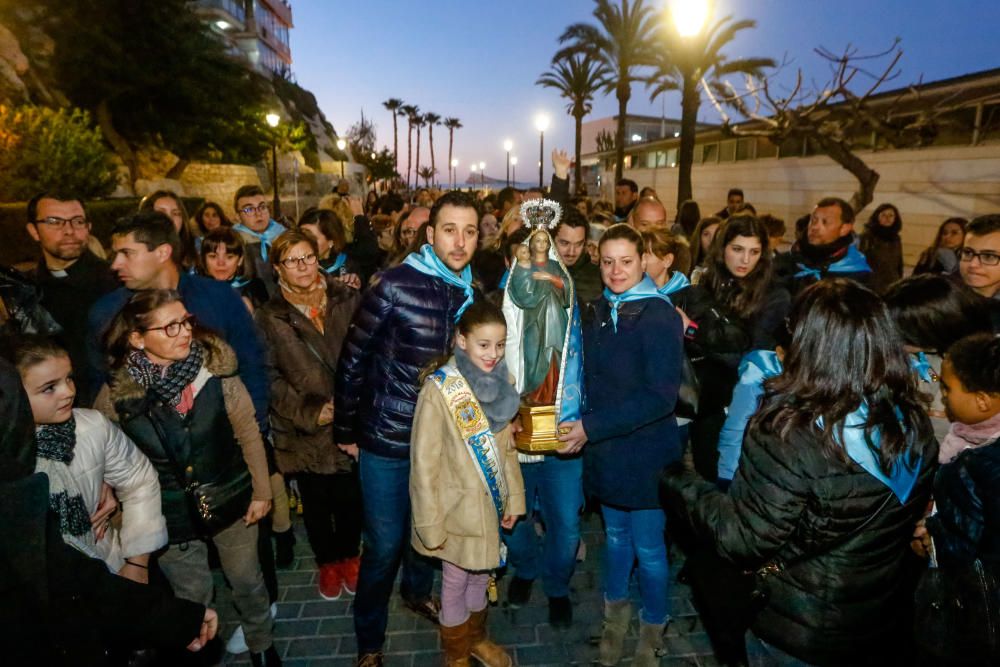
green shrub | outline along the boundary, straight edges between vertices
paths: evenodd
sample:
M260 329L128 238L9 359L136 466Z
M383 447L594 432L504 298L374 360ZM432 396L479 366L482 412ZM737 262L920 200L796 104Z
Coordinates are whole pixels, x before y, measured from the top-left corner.
M88 199L107 195L116 187L115 172L99 131L91 126L89 114L79 109L57 110L29 105L15 107L0 104L0 201L16 201L29 199L42 189L76 193Z

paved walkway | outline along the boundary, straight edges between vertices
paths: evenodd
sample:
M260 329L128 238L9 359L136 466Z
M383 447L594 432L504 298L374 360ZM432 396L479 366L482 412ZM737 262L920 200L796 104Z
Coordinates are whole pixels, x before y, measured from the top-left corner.
M492 637L511 651L516 665L589 665L596 659L597 649L588 640L599 628L602 611L600 573L603 556L603 535L599 520L592 516L584 522L583 537L588 547L586 561L577 566L571 585L574 605L574 626L566 631L555 630L547 624L547 601L538 581L528 605L516 610L505 607L502 593L507 577L501 582L501 602L490 611L490 629ZM275 629L277 647L287 667L346 667L353 664L356 657L351 600L326 601L319 597L316 584L317 571L299 519L295 525L298 541L294 569L279 572L281 595ZM433 667L442 663L437 628L401 607L399 597L395 594L390 607L386 661L389 667ZM673 581L671 591L671 613L674 618L667 631L665 646L667 651L661 662L663 667L679 665L699 666L719 664L712 656L708 639L691 604L689 589ZM223 637L227 639L232 630L232 608L221 584L218 609L223 616ZM626 644L626 656L630 656L637 640L635 620ZM227 665L248 665L248 655L227 656ZM672 569L675 573L680 560L674 560Z

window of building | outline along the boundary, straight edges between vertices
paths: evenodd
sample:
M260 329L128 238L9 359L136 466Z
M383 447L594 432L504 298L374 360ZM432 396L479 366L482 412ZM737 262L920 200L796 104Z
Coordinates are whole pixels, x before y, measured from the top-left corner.
M755 150L756 138L750 137L745 137L737 139L735 154L735 159L738 161L750 160L756 158Z
M713 143L704 145L703 156L703 163L714 163L718 162L719 156L719 143Z
M719 162L731 162L735 161L736 149L737 140L728 140L720 143L719 154Z

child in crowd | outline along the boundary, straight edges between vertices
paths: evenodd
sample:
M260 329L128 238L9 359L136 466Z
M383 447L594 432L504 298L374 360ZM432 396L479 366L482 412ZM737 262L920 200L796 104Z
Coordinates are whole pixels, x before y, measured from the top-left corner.
M160 490L157 474L147 458L117 426L95 410L72 408L76 392L72 376L72 367L67 351L46 337L28 336L14 346L14 362L29 399L36 428L37 451L36 472L44 472L49 478L50 508L58 517L64 541L89 556L103 560L110 570L140 583L147 583L149 554L167 543L167 528L161 511ZM107 521L92 527L92 516L101 504L102 486L106 483L115 491L124 508L120 531Z
M1000 561L1000 388L1000 337L982 333L963 338L949 348L942 365L940 381L943 400L952 425L939 450L939 467L934 480L935 511L917 526L914 549L922 555L935 557L943 575L950 573L957 579L971 568L978 570L976 595L981 595L988 609L1000 600L1000 592L997 588L997 565ZM988 635L996 632L1000 625L994 616L989 629L980 625L958 628L956 636L917 637L917 644L938 664L955 664L960 651L963 664L995 664L998 657L994 638Z
M510 655L486 637L487 591L495 586L489 571L504 564L504 550L499 529L510 530L525 511L525 497L510 424L518 410L519 398L503 361L507 326L500 308L483 299L470 305L458 320L454 355L431 366L422 376L423 384L416 408L410 450L411 462L410 489L414 547L419 553L443 560L440 623L446 665L467 665L470 655L491 667L512 665Z

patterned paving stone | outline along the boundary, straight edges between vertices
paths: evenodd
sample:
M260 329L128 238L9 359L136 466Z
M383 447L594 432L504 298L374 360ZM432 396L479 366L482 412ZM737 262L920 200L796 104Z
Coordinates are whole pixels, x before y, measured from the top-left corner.
M603 535L598 518L591 516L584 521L583 539L587 546L587 560L579 564L571 582L571 597L574 603L574 626L564 631L548 625L548 605L540 584L536 586L529 603L520 609L510 608L502 601L490 610L489 624L492 637L510 651L519 667L591 665L597 657L596 638L604 608L601 592L601 562L603 558ZM322 601L316 589L316 567L309 550L301 521L297 516L295 526L297 532L296 561L289 570L279 572L280 598L275 629L276 645L288 667L347 667L354 664L356 653L351 598L347 596L337 601ZM670 591L670 608L673 619L667 630L661 667L713 667L717 665L703 627L691 602L689 588L673 582ZM433 667L442 663L437 631L431 624L403 609L397 594L391 602L386 647L386 664L392 667ZM217 575L218 591L217 605L223 620L223 637L228 638L235 626L235 613L221 575ZM624 665L630 665L638 628L634 620L626 640ZM248 655L227 655L224 665L248 665ZM632 593L635 609L640 605L634 584ZM681 563L675 558L670 565L673 573ZM508 577L501 580L501 590L505 590Z

